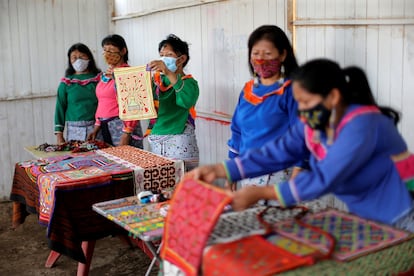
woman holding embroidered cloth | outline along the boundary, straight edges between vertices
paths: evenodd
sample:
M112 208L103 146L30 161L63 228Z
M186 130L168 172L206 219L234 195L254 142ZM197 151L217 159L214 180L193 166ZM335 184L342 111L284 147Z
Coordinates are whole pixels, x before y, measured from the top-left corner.
M154 153L170 158L183 160L187 171L199 165L199 154L195 132L195 111L194 107L197 101L199 94L199 89L197 81L190 75L184 73L184 68L187 64L189 60L189 55L188 44L174 35L169 35L166 39L161 41L158 48L160 59L151 61L147 66L153 72L153 85L154 97L158 114L157 119L150 122L149 130L151 131L148 140L150 146L150 150Z

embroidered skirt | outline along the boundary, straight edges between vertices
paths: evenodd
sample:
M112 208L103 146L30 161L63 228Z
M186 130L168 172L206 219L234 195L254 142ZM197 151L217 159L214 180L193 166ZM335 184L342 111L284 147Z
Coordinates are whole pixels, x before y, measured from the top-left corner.
M118 146L120 144L120 140L122 135L122 130L124 125L122 120L117 117L111 117L113 118L103 119L100 118L102 135L105 142L114 146ZM133 132L131 136L130 145L139 148L143 149L143 141L139 139L134 139L134 137L142 137L142 132L140 123L138 123Z
M75 140L85 141L87 138L88 134L92 132L94 128L94 121L68 121L66 124L66 141Z
M149 135L148 140L151 152L155 153L168 158L174 159L183 160L185 165L185 170L188 171L198 166L199 162L199 151L196 138L195 132L195 128L191 125L187 124L183 134L169 135Z

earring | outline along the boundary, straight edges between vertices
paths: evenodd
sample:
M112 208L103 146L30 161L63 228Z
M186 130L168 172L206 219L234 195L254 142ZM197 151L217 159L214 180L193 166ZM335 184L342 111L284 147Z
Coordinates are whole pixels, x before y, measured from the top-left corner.
M328 145L332 145L334 141L335 127L334 125L336 120L336 108L333 108L333 109L330 116L329 121L329 127L327 131L327 143Z
M257 74L256 73L255 71L253 77L254 83L254 87L258 87L259 83L259 79Z
M281 68L281 72L280 70L281 74L281 77L285 77L285 67L282 63Z

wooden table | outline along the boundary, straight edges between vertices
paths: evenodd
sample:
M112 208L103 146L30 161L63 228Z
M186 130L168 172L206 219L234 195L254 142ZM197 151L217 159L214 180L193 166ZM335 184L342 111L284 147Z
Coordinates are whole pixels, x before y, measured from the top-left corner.
M109 235L126 234L127 232L122 228L102 217L92 210L92 205L99 202L132 196L145 187L174 186L183 173L183 162L178 160L169 160L130 146L124 146L111 149L106 149L88 153L70 154L20 162L15 165L15 170L10 198L13 202L13 227L17 227L24 222L27 215L44 213L44 202L49 203L49 213L50 218L46 220L48 229L48 244L52 251L46 263L46 267L51 267L60 255L64 254L79 262L78 275L88 275L95 241ZM68 171L76 171L89 167L96 167L112 175L108 181L89 183L77 183L73 181L69 183L55 183L55 179L67 177L62 175ZM126 153L130 156L144 156L146 164L141 164L139 160L126 160L121 157ZM160 162L158 166L153 164L146 166L150 160ZM45 182L41 183L40 178L52 179L49 184ZM53 195L53 204L46 200L49 195ZM44 177L50 173L50 177ZM40 198L44 199L42 204Z

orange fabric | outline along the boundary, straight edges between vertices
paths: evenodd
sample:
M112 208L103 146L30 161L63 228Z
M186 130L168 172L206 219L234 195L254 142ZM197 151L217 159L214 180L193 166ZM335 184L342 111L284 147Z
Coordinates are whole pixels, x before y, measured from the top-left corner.
M291 81L292 80L287 80L281 87L262 96L257 96L253 91L254 80L251 80L245 84L244 91L244 99L254 105L257 105L261 103L267 98L272 95L282 95L284 92L286 87L290 85Z
M185 272L185 275L198 275L199 270L201 263L203 250L208 239L215 225L225 206L231 202L231 196L224 190L209 184L191 179L184 179L176 188L170 204L169 210L165 221L163 238L163 242L161 250L161 257L175 265Z
M233 242L218 244L211 246L203 256L203 275L207 276L216 275L258 276L271 275L295 268L300 266L313 264L313 259L310 257L300 257L295 255L284 249L278 247L272 244L259 235L254 235Z

